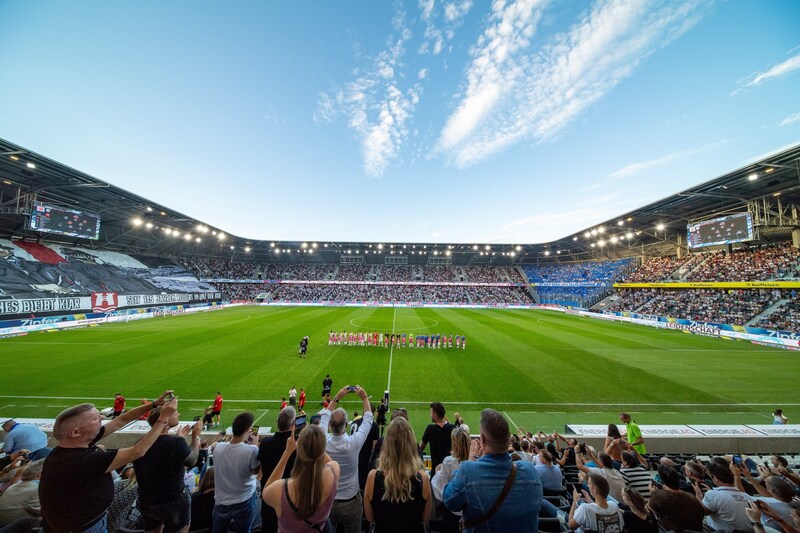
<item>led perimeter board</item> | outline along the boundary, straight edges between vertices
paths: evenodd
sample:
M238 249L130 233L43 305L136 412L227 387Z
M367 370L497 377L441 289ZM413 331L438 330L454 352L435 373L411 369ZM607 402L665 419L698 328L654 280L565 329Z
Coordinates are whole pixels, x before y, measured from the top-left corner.
M696 248L741 242L753 239L753 227L752 218L749 212L732 215L687 225L687 241L690 248Z
M29 228L33 230L95 240L99 239L100 223L100 216L70 209L48 205L38 202L34 202L29 222Z

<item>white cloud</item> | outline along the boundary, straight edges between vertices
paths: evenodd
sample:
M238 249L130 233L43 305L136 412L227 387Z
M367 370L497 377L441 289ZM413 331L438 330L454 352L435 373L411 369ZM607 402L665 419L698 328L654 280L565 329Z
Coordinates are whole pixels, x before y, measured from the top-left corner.
M392 161L398 158L401 146L408 136L407 124L413 114L422 92L421 86L417 83L403 90L400 86L401 77L397 72L402 70L401 59L405 52L405 44L411 37L411 33L403 24L402 14L394 18L393 25L400 35L389 47L372 60L371 65L354 80L341 89L334 91L333 97L327 93L320 93L314 118L317 123L331 122L341 114L346 117L348 127L355 131L360 143L365 174L372 176L382 176Z
M428 73L428 69L427 68L423 68L419 70L417 75L418 79L423 80L427 78Z
M493 154L522 139L529 139L539 142L555 139L584 111L633 73L643 60L656 50L670 43L697 23L708 11L710 4L699 0L648 2L641 0L600 0L571 28L536 51L531 50L533 37L545 4L545 0L520 0L514 3L498 0L494 3L489 25L472 50L472 61L466 72L466 87L456 108L448 119L437 144L437 150L445 153L457 166L467 166Z
M780 77L800 69L800 54L798 54L780 64L773 67L767 71L756 75L747 85L749 87L757 86L770 79Z
M620 179L629 177L650 169L660 167L686 158L701 153L721 147L728 143L727 139L718 142L707 144L703 146L680 151L669 154L660 158L631 164L617 170L608 176L614 179Z
M445 3L442 10L436 9L436 0L419 0L420 18L425 26L424 35L425 39L418 49L418 54L428 54L439 55L444 48L445 42L453 39L456 30L463 22L464 18L469 12L473 4L472 0ZM445 19L442 27L437 26L437 21L441 16Z
M796 113L796 114L786 117L780 124L780 126L786 126L794 123L800 121L800 113Z

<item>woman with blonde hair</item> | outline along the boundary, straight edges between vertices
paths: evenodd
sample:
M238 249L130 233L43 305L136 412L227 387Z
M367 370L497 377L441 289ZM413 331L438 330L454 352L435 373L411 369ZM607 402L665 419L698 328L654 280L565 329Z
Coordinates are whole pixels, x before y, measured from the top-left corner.
M471 443L470 436L463 426L457 426L451 433L451 451L449 456L445 457L442 464L437 467L436 472L431 480L431 485L435 498L439 501L443 501L443 492L444 488L452 478L459 467L461 462L469 460L469 456ZM443 524L442 529L443 533L454 533L459 531L459 523L462 512L453 513L445 508L443 510Z
M367 520L375 526L374 533L399 532L426 532L431 510L431 487L429 478L420 459L416 440L412 429L407 420L400 418L394 418L387 428L382 449L376 469L371 470L368 476L364 493L364 509Z
M274 509L278 518L279 532L320 532L333 531L328 518L334 502L340 470L338 463L330 458L326 452L326 437L320 426L308 425L295 440L294 429L286 443L286 449L271 474L262 492L263 501ZM281 479L289 457L297 451L294 465L289 479Z

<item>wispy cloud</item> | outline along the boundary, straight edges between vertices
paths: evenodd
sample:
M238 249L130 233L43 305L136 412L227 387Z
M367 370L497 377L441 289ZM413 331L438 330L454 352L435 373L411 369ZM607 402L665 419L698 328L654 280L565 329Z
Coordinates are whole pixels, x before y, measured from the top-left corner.
M532 50L532 40L547 0L520 0L514 3L495 0L489 26L473 48L471 63L466 72L466 86L440 135L436 150L443 152L458 166L466 166L481 160L525 138L539 142L556 139L571 122L625 79L653 52L669 44L692 27L706 15L712 3L696 0L648 2L641 0L600 0L571 28L537 51Z
M723 140L718 142L712 143L699 147L678 151L656 159L630 164L610 174L609 177L616 180L629 177L651 169L667 165L694 155L709 151L723 146L729 142L728 140Z
M783 76L799 69L800 69L800 54L798 54L762 73L757 74L747 85L748 87L757 86L768 80Z
M422 92L422 86L417 82L403 89L402 62L406 44L411 37L411 31L405 24L404 17L401 12L395 19L393 24L399 36L390 38L388 48L377 55L363 72L357 72L357 78L342 88L326 93L320 93L314 119L319 123L334 122L339 115L344 115L350 128L355 131L360 143L365 174L377 177L383 175L391 161L398 158L402 144L409 134L407 123L412 116Z
M786 126L800 121L800 113L797 113L787 117L782 121L781 120L780 126Z
M760 86L763 83L772 79L782 77L800 69L800 53L791 57L785 61L765 71L754 74L744 79L739 82L742 86L731 92L731 96L734 96L749 89ZM793 48L790 52L796 51Z
M462 24L464 19L471 9L473 4L472 0L463 0L452 2L439 2L438 6L444 6L438 10L436 0L419 0L420 18L424 26L424 40L418 49L418 53L425 54L439 55L444 48L446 41L452 40L455 34L455 30ZM444 19L440 26L439 19Z

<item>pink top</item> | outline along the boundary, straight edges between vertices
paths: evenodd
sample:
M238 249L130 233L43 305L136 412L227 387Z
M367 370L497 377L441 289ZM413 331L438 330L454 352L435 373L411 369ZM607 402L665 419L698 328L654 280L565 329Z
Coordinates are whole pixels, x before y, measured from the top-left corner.
M294 504L289 500L288 493L288 480L284 480L284 488L281 492L281 515L278 521L279 531L284 532L316 532L323 531L332 508L337 490L338 478L330 465L326 464L325 467L330 469L333 475L332 487L329 496L320 505L317 511L310 517L306 520L299 518L296 513Z

